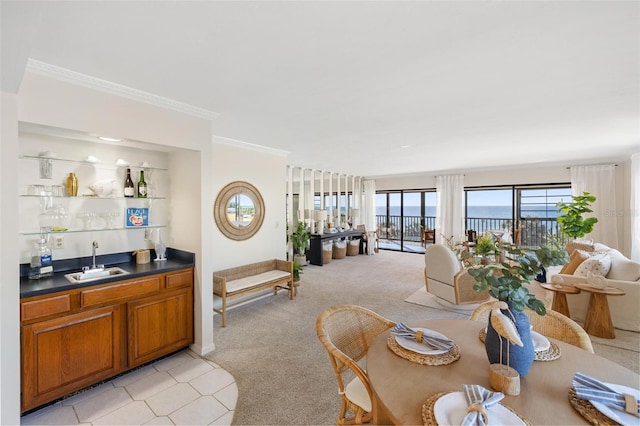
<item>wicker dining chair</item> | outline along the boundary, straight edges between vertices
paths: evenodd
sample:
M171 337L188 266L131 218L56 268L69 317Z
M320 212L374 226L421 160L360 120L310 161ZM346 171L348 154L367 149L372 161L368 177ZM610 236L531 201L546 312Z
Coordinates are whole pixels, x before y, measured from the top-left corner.
M570 318L558 312L547 309L546 314L542 317L526 307L525 312L528 316L533 329L537 332L547 337L553 338L581 348L594 354L594 350L589 336L581 326ZM493 301L489 301L480 305L471 313L470 320L481 321L488 321L489 315Z
M337 420L336 425L353 424L361 424L370 422L372 417L372 393L367 374L363 367L359 363L365 356L374 338L384 331L394 326L395 323L368 309L354 305L339 305L327 309L320 313L316 322L316 331L319 339L328 352L338 384L338 391L342 398L341 407Z

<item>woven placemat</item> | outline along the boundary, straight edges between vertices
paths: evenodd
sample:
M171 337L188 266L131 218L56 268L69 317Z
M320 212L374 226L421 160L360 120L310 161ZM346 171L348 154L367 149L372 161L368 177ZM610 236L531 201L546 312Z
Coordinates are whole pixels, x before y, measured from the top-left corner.
M547 350L543 351L539 351L535 352L534 361L552 361L558 359L561 355L561 351L558 345L553 342L550 342L550 346ZM484 344L486 337L486 329L481 329L479 333L479 338Z
M610 425L620 426L621 425L598 411L588 400L578 398L573 387L571 387L569 391L568 398L574 409L593 425L601 426Z
M451 364L460 358L460 353L458 345L454 345L452 349L445 353L437 355L420 354L406 349L401 346L397 343L393 334L388 337L387 345L392 352L401 357L415 363L426 365L435 366Z
M434 408L436 401L441 397L452 392L444 392L435 394L430 397L423 403L422 408L422 420L424 426L439 426L435 419ZM523 421L527 425L531 425L531 423L523 417L514 411L509 407L502 405Z

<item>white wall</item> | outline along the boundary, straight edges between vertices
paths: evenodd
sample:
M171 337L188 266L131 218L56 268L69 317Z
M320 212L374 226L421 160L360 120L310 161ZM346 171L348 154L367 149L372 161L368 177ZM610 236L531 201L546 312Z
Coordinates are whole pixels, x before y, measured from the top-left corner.
M547 166L545 167L529 167L513 169L507 169L473 170L464 172L464 183L466 187L479 186L506 185L558 183L570 183L571 178L569 168L565 166ZM630 161L623 160L616 163L616 206L612 206L611 211L618 216L618 231L619 251L628 256L631 250L630 231L630 214L624 214L629 211L630 201ZM426 174L422 175L388 178L379 178L375 179L377 191L382 190L398 190L403 189L410 190L431 189L435 188L435 175Z
M18 172L17 160L18 154L17 96L3 92L1 100L1 118L0 187L0 330L0 424L4 425L19 424L20 392L20 371L19 286L19 254L16 248L18 244L18 212L16 205L18 190L16 177Z
M263 198L265 206L265 215L263 224L255 236L243 241L233 241L224 236L215 226L212 233L213 249L213 256L209 259L214 266L214 270L218 270L273 258L286 259L286 225L285 221L286 213L285 207L286 181L286 157L220 144L215 144L213 153L212 170L214 185L212 189L214 200L221 188L231 182L238 180L245 181L256 187L260 192ZM209 220L213 221L213 203L209 207Z

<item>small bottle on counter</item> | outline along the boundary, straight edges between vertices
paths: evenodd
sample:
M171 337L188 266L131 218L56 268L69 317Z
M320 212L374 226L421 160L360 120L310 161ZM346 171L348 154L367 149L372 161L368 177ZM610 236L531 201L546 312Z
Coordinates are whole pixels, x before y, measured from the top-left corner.
M131 198L133 198L135 194L135 187L132 179L131 178L131 172L130 168L127 168L126 177L124 185L124 197Z
M47 245L47 241L46 238L39 238L35 244L31 256L28 278L31 279L37 279L49 277L53 276L53 268L51 251Z
M142 169L140 172L140 179L139 177L137 196L139 198L147 198L147 185L145 181L144 175L144 171Z
M66 183L66 188L67 196L77 196L78 190L78 180L75 174L76 173L71 172L67 178Z

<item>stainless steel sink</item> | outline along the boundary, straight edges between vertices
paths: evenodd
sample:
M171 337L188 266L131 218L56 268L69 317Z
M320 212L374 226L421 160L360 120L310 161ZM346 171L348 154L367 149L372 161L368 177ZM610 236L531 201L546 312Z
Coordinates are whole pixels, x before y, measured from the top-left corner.
M113 277L118 276L129 274L129 272L122 269L118 267L92 269L84 271L73 273L65 274L65 278L72 283L83 283L95 281Z

